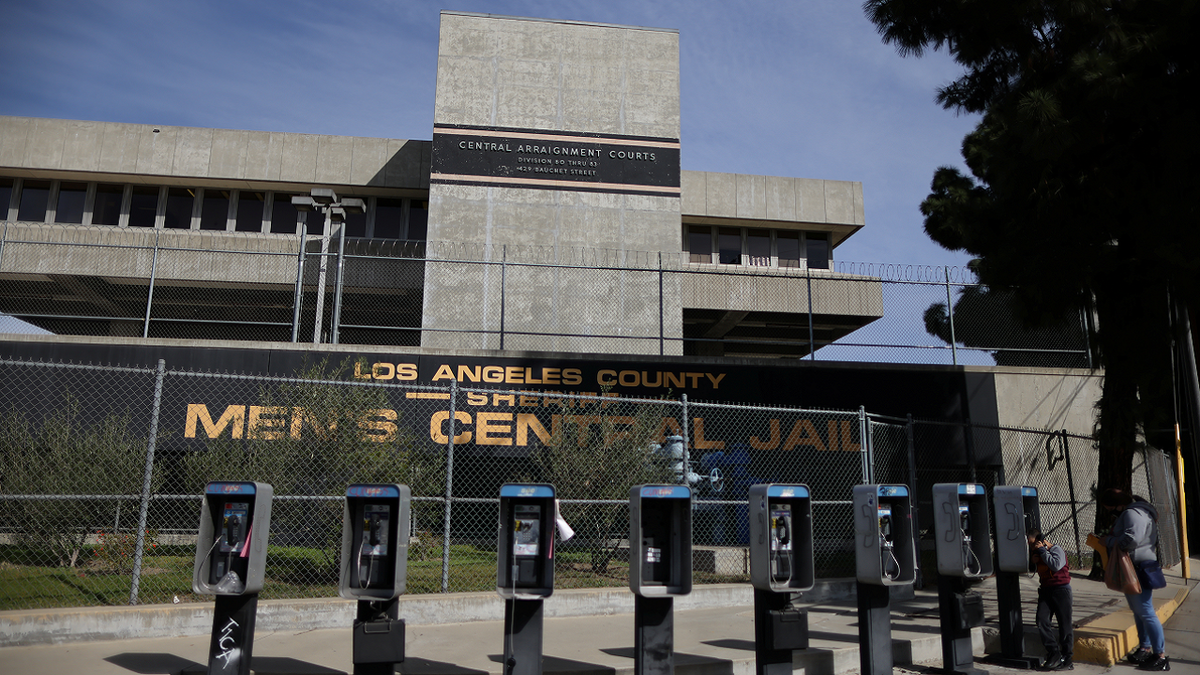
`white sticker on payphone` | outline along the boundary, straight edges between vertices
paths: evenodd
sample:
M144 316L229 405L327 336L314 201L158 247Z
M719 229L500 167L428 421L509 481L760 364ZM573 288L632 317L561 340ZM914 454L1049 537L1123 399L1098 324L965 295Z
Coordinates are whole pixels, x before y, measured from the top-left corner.
M513 556L537 556L539 550L541 506L537 505L514 505L514 533Z

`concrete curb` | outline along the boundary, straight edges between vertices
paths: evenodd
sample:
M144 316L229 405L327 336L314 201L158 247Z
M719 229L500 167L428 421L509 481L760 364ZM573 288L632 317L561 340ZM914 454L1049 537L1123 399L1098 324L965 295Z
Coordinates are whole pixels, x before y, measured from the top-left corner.
M1132 612L1126 609L1096 619L1075 629L1074 660L1106 666L1113 666L1138 644L1137 632ZM1154 598L1154 604L1159 620L1164 623L1171 617L1188 596L1190 592L1189 586L1185 585L1177 590L1172 597Z
M172 605L145 605L129 607L100 607L36 610L0 611L0 647L139 638L209 635L212 629L213 602ZM400 616L413 626L502 620L504 616L504 601L494 592L406 595L400 598ZM311 599L259 600L256 629L298 631L350 626L356 613L356 601L333 598ZM546 618L633 614L635 596L625 587L592 589L560 589L544 602ZM748 584L697 585L689 595L676 598L675 610L682 610L753 605L753 588ZM855 583L849 579L825 580L800 596L803 602L850 599L854 595ZM912 597L912 587L902 587L895 598Z

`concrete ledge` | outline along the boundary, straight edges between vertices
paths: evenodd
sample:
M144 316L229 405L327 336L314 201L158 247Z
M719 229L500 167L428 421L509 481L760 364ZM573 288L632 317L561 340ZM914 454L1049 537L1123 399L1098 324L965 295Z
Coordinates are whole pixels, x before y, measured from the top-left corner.
M1123 610L1096 619L1075 629L1074 660L1108 666L1114 665L1138 644L1137 632L1132 611ZM1186 585L1177 589L1172 596L1153 599L1158 619L1164 623L1169 619L1188 596L1190 590Z

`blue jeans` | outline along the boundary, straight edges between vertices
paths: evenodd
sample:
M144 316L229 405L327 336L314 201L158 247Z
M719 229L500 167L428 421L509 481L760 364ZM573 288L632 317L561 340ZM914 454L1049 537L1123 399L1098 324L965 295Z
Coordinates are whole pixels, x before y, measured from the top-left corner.
M1153 590L1147 585L1140 594L1129 594L1125 596L1134 615L1140 646L1149 648L1156 654L1165 654L1165 638L1162 626L1153 607L1152 596Z

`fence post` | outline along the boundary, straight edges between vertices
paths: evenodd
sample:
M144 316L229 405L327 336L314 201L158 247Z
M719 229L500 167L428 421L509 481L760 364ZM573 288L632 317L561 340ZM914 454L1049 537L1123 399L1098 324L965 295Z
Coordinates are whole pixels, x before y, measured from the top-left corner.
M860 455L862 463L862 481L865 485L873 483L873 446L867 425L867 419L864 406L860 406L858 414L859 418L860 436L862 440L860 450Z
M307 222L301 224L297 272L295 290L292 335L291 343L297 343L298 339L303 291L302 288L305 260L305 250L307 227Z
M914 550L919 558L920 550L919 501L917 497L918 491L918 483L915 458L915 443L914 424L912 415L908 413L905 427L906 431L907 449L909 468L909 484L912 507L912 529ZM923 579L921 569L918 563L914 583L915 588L919 589L923 588Z
M148 514L148 504L150 497L154 459L165 368L165 359L158 359L154 395L148 432L148 438L137 534L129 604L133 605L137 604Z
M7 209L4 213L5 222L3 231L0 235L0 266L2 266L4 246L5 245L9 223L7 220Z
M1071 460L1069 447L1067 440L1067 430L1064 429L1054 434L1059 436L1068 475L1068 486L1071 505L1072 518L1075 535L1075 547L1078 559L1082 561L1082 546L1080 538L1080 530L1078 518L1078 512Z
M454 440L456 432L456 411L457 379L452 379L450 385L449 420L449 430L447 436L447 448L446 477L444 501L442 569L442 593L449 593L449 570L452 486L453 474Z
M812 303L811 269L808 266L806 261L806 276L807 298L808 320L809 345L810 351L810 360L815 361L815 354L816 348L815 341L814 318L814 311Z
M965 447L967 454L967 459L969 466L970 482L977 483L976 462L976 456L974 442L974 433L973 426L969 417L964 419L964 425L963 430Z
M502 264L501 269L502 275L501 279L500 318L500 340L499 349L504 350L505 334L505 313L506 291L506 271L507 267L506 262L507 244L502 245Z
M952 354L952 364L957 366L957 360L956 339L953 312L953 306L951 294L949 268L944 268L947 303L947 310L950 333ZM971 480L974 481L974 476Z
M152 265L145 315L143 333L143 339L148 338L148 333L151 315L154 289L156 278L157 262L159 251L159 239L161 230L155 229L155 241L152 259Z
M344 252L345 240L345 223L344 219L340 226L339 236L337 266L337 282L336 280L331 334L331 344L339 344L340 320L344 282L345 256Z
M690 446L688 402L686 394L681 394L682 417L683 453L682 457L685 481L687 473L690 469Z
M658 272L659 292L659 302L660 306L659 317L659 322L660 334L659 338L660 346L660 356L665 354L665 346L664 339L665 335L664 319L665 309L664 286L664 273L662 261L662 251L658 253L659 268Z

